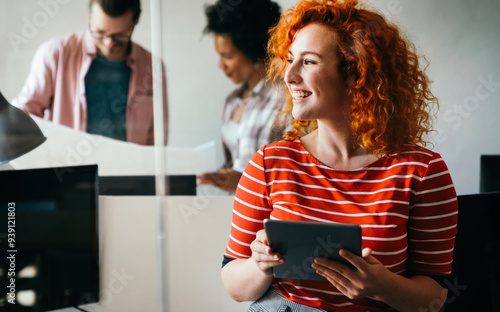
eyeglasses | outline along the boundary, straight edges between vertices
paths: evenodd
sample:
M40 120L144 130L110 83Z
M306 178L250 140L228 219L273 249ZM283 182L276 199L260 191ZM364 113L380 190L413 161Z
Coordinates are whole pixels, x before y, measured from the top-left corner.
M107 34L101 31L93 31L91 27L89 25L89 30L92 37L97 40L102 41L103 41L107 38L110 38L112 41L117 42L128 42L132 35L131 31L132 33L133 28L127 31L131 33L129 34L120 33L116 34Z

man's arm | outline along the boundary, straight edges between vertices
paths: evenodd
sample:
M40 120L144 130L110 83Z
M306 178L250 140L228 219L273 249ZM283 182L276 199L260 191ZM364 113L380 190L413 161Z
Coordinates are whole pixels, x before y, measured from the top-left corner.
M40 117L44 117L44 111L51 106L53 98L53 93L54 73L57 67L58 51L54 44L50 42L46 42L39 47L35 53L31 66L30 72L20 93L16 96L12 102L14 105L29 113Z
M162 86L163 94L163 115L164 135L164 145L167 145L168 141L168 131L169 127L168 116L168 100L167 85L167 81L165 65L164 65L162 61L162 68L163 72L162 79L163 88Z

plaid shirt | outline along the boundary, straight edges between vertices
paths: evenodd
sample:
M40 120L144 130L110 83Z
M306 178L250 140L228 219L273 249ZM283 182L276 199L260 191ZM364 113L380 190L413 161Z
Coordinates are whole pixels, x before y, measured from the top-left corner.
M264 145L281 139L280 123L274 124L279 113L285 105L285 96L270 84L265 82L263 78L252 90L249 96L248 101L238 127L238 143L235 151L229 151L228 147L223 140L224 149L226 158L224 168L231 168L236 171L243 172L252 156ZM230 122L234 111L242 101L241 95L246 85L241 85L227 97L223 113L223 125ZM233 155L234 159L230 156Z

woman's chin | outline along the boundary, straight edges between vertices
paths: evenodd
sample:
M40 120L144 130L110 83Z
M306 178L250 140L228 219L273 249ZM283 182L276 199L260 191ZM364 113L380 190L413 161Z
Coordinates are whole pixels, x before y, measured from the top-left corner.
M235 84L236 84L236 85L241 83L242 81L241 80L236 78L230 77L231 81Z

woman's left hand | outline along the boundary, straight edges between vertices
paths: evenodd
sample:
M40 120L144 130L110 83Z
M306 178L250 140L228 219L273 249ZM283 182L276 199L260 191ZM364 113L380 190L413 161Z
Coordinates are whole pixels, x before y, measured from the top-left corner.
M225 191L233 192L236 190L239 180L241 177L242 173L231 169L220 169L219 171L212 173L207 173L197 176L197 185L205 184L209 184L217 187Z
M357 256L350 252L344 249L340 250L339 254L353 265L358 270L355 270L346 265L339 262L322 258L316 258L312 265L318 274L324 276L329 282L350 299L357 299L371 296L375 296L382 291L389 279L391 272L383 266L383 264L371 255L371 249L365 248L362 252L362 257Z

